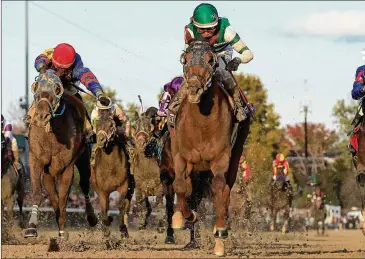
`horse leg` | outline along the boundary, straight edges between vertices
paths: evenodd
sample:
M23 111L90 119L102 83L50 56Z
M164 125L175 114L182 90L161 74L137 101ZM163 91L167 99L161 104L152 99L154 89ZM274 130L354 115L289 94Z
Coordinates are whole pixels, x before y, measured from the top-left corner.
M7 208L7 214L8 224L7 226L9 230L13 228L14 224L14 220L13 211L14 205L13 196L8 196L5 201Z
M284 223L282 227L282 234L285 235L288 231L289 233L288 229L289 223L290 212L290 208L289 204L285 207L284 218Z
M53 208L55 213L57 225L59 223L60 211L59 204L59 200L56 188L55 179L49 174L47 173L43 175L43 185L46 190L48 194Z
M104 237L106 238L110 236L111 232L109 228L110 225L113 220L111 216L108 216L109 204L109 194L104 191L99 191L101 192L98 192L100 208L101 209L102 217L103 229L102 227ZM122 213L119 217L123 217ZM122 199L122 198L123 197L119 198Z
M28 228L24 231L24 236L25 238L32 237L37 237L38 235L37 229L38 223L38 215L39 211L38 207L40 206L42 200L41 189L41 174L43 173L44 169L42 164L41 163L33 153L34 152L30 152L29 155L29 163L31 179L32 193L31 197L33 205L32 207L31 216L28 224Z
M21 229L25 228L24 223L23 205L25 194L25 190L24 175L20 175L18 181L17 186L16 188L18 197L17 198L17 203L19 207L19 225Z
M161 188L161 192L156 195L156 207L157 219L156 217L157 223L157 229L158 233L162 233L164 232L164 228L165 216L162 212L163 210L163 191ZM152 213L152 208L151 211Z
M168 227L167 226L165 242L167 244L175 244L174 233L174 231L172 227L172 219L174 212L174 192L172 184L164 181L163 184L166 203L166 211Z
M228 233L227 226L225 222L226 215L229 207L230 197L230 188L226 181L225 174L228 170L229 166L229 151L224 151L218 159L213 162L212 163L211 169L214 175L212 182L212 189L215 195L215 206L217 219L214 228L215 243L214 254L222 257L225 253L224 244L223 240L228 237Z
M89 148L88 150L87 146L81 155L77 160L75 164L78 169L80 177L80 180L79 185L84 195L86 207L85 208L85 212L87 221L89 225L89 226L94 227L97 223L97 218L94 212L93 206L92 205L90 201L89 191L90 187L90 179L91 173Z
M137 216L138 220L138 229L141 230L146 228L147 220L147 215L144 215L145 205L144 207L145 203L147 205L146 199L148 199L148 197L144 197L146 196L141 192L140 188L137 188L135 193L136 195Z
M67 202L73 179L73 164L70 164L65 170L62 175L60 175L58 179L59 199L59 207L60 215L58 220L59 232L59 237L63 239L68 240L68 233L65 229L66 217L67 213L66 212L66 208Z
M120 196L119 206L120 214L120 225L121 237L124 238L128 238L129 236L128 229L126 224L128 219L129 218L125 216L129 214L130 206L130 193L129 189L130 181L125 181L125 183L120 186L117 191L119 192Z
M197 215L188 208L186 200L186 196L188 189L187 183L187 179L192 169L192 164L187 164L183 157L182 158L180 154L176 154L174 161L175 175L175 179L173 185L174 190L177 195L178 210L174 214L172 218L172 227L175 229L182 229L184 226L184 218L191 223L195 223L197 219Z

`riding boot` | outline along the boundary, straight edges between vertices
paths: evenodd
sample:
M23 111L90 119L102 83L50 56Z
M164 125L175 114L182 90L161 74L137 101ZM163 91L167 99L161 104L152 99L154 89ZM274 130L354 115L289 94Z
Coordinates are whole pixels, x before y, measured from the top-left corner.
M235 112L236 118L239 122L243 121L248 117L244 109L245 105L243 102L242 98L239 91L238 86L235 86L233 79L227 79L223 80L223 84L228 93L233 97L233 100L235 104Z
M172 99L168 107L167 123L170 127L174 128L175 126L175 118L178 112L182 101L185 95L187 87L187 85L184 80L184 82L182 84L180 89L179 90Z
M25 137L28 138L29 132L29 127L35 115L35 109L34 100L29 108L27 113L23 120L23 121L25 124L27 130L25 134Z
M84 121L84 133L86 137L87 142L90 143L95 143L96 141L96 135L91 124L91 122L88 117L89 116L85 116Z

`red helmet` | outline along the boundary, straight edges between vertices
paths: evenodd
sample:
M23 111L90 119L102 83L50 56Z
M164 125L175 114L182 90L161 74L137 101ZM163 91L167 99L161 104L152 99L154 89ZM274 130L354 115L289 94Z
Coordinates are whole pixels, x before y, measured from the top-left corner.
M61 43L55 47L52 57L52 61L53 65L57 68L67 68L71 67L75 60L76 53L74 48L69 44L65 43Z
M276 162L280 163L284 162L285 158L285 157L282 153L278 153L276 156L276 160L275 158Z

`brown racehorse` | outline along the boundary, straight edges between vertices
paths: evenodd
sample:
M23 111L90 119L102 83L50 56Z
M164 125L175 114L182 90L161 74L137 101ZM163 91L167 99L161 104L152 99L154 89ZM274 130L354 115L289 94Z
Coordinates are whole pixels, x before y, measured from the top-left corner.
M324 235L325 231L325 226L326 212L325 205L323 199L320 195L315 196L317 197L313 197L312 204L310 211L311 217L315 218L314 219L314 229L317 230L317 234L319 235L320 234L319 229L319 223L321 220L322 225L321 226L321 231L322 229L321 235Z
M286 186L284 181L285 177L284 175L283 168L278 168L278 174L277 176L279 180L271 181L269 185L269 190L268 206L270 210L271 216L271 221L270 230L273 231L276 229L276 225L277 215L279 211L284 210L284 224L282 228L282 234L284 234L288 231L288 227L290 223L290 210L292 205L293 197L293 191L291 186Z
M12 228L14 223L13 211L14 203L14 197L15 191L17 194L17 201L19 208L19 226L24 229L23 216L23 202L25 194L25 182L24 167L21 162L22 169L18 171L15 169L11 160L8 156L9 139L6 139L3 133L1 133L1 198L2 211L3 213L5 204L7 207L8 230Z
M120 195L119 205L120 217L120 229L122 238L129 237L127 226L128 215L130 208L130 202L134 191L134 187L131 183L131 177L128 171L128 159L125 144L125 140L123 134L118 134L117 126L119 126L114 119L108 112L101 114L95 122L95 128L97 136L97 147L95 151L95 166L92 167L92 180L93 186L98 196L99 202L101 207L104 237L110 237L110 231L109 227L112 221L112 217L108 216L109 204L109 194L117 190Z
M162 205L163 199L162 201L161 190L166 202L166 211L168 224L167 229L165 243L167 244L171 244L175 243L172 226L171 227L173 211L174 194L172 184L174 177L173 164L171 155L170 140L168 136L164 134L158 141L164 142L159 159L154 155L146 151L146 144L151 142L152 137L153 139L153 132L158 131L156 118L157 114L157 108L153 107L149 107L142 115L135 114L136 121L133 130L133 134L136 141L136 149L134 157L134 173L136 181L136 190L141 189L141 192L146 193L140 198L146 197L146 203L148 200L147 196L152 194L156 195L158 204ZM143 205L142 201L140 201L140 205ZM156 180L158 181L158 185L156 185ZM138 195L136 191L136 200ZM157 168L157 176L156 173L156 166Z
M84 119L80 115L85 114L86 110L84 104L74 96L66 95L60 78L55 74L53 70L47 70L45 73L41 74L39 78L32 86L32 91L34 94L35 115L29 129L29 152L30 174L32 189L31 195L33 206L28 227L25 231L25 237L37 237L37 233L39 207L42 200L41 190L43 178L43 185L48 193L51 203L56 215L56 219L59 230L59 237L67 239L69 234L65 231L66 215L66 207L69 193L73 178L73 171L75 163L80 173L80 187L85 197L86 205L85 211L89 225L94 227L98 222L89 198L90 172L89 152L83 132L83 123Z
M214 228L214 234L216 241L214 251L215 255L224 255L224 240L228 235L227 225L225 221L230 199L230 191L235 182L239 163L239 159L242 153L244 143L248 135L250 122L249 118L239 125L237 138L233 145L231 141L234 133L234 125L235 119L228 99L221 87L220 83L214 75L215 65L217 61L211 45L204 41L193 41L183 55L185 59L184 68L184 74L187 93L182 98L179 112L176 116L175 127L170 129L172 149L175 172L175 178L173 186L178 198L178 207L173 216L173 227L179 229L184 227L184 219L189 223L194 224L197 220L196 212L191 210L191 206L188 206L186 197L192 197L196 202L196 207L201 201L202 186L198 183L202 180L198 173L191 174L192 171L196 172L209 171L212 178L211 185L215 198L215 207L217 219Z

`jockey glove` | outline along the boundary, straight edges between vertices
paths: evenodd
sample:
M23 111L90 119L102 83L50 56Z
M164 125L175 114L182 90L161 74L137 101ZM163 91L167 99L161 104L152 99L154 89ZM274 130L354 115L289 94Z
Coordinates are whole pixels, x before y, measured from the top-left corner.
M238 68L241 63L241 62L240 58L236 57L230 61L229 62L226 66L226 70L231 71L237 71Z

